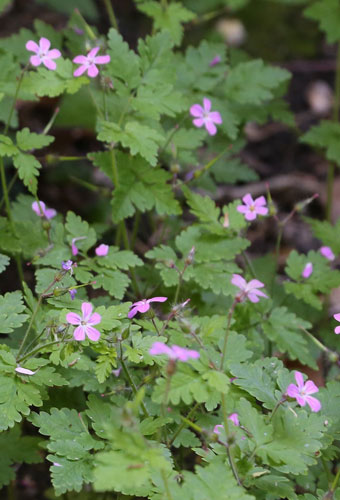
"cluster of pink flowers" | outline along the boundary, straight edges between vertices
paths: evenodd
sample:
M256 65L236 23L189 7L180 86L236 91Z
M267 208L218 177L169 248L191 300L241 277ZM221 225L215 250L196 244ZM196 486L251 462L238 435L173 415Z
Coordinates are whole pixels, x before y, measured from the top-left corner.
M238 300L241 302L247 298L252 302L255 303L259 301L260 297L269 298L266 294L259 289L265 286L263 283L256 279L254 279L247 283L247 282L241 275L237 274L233 274L231 281L231 283L239 288L241 292L237 296Z
M26 49L35 54L30 57L30 61L33 66L37 67L42 64L50 70L54 70L58 67L54 60L60 58L62 53L57 49L50 49L51 44L49 40L43 37L39 40L39 44L31 40L26 43ZM73 74L76 78L86 72L89 77L94 78L98 75L99 71L96 65L107 64L110 62L110 55L96 56L101 47L93 47L87 55L79 55L74 58L73 62L80 65L74 72Z

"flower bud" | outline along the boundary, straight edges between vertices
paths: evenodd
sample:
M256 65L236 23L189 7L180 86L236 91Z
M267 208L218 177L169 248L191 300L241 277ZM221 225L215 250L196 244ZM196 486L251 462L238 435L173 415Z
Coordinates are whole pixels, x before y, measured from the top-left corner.
M49 221L48 220L44 220L42 223L42 226L44 230L49 230L51 227L51 225Z

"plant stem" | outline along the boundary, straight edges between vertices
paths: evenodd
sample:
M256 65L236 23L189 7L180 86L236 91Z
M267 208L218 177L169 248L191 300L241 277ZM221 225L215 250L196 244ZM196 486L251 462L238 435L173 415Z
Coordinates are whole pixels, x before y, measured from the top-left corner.
M17 355L17 361L22 351L27 338L30 332L36 316L41 305L43 299L45 295L59 279L59 275L57 274L53 280L48 286L40 295L37 302L36 306L31 317L30 321L20 345Z
M167 478L166 473L163 468L162 470L161 468L161 473L164 485L167 498L167 500L173 500L173 498L170 491Z
M338 42L336 62L335 88L334 104L333 113L333 121L338 123L339 119L340 99L340 42ZM331 220L333 201L333 190L335 165L331 161L328 166L327 181L327 191L326 214L326 218L329 222Z
M224 343L223 345L221 363L220 368L221 372L223 370L226 354L227 343L229 335L230 329L231 320L237 303L238 302L235 298L229 310L228 314L226 331L224 339Z
M169 446L171 446L181 432L187 425L187 423L183 421L179 426L173 435L169 443ZM195 403L197 404L191 409L186 418L188 420L190 420L196 411L199 406L199 403Z
M233 458L229 443L227 442L226 447L227 454L229 463L234 476L239 486L242 486L242 484L235 464ZM225 400L225 396L222 392L221 395L221 404L223 416L224 428L226 436L228 441L229 433L229 428L228 423L226 405Z
M271 421L278 409L280 405L284 403L286 401L286 397L284 394L278 403L277 403L272 412L269 418L270 422Z
M111 25L119 32L117 20L115 14L110 0L104 0L104 2L110 21Z
M321 454L320 460L327 478L328 483L328 487L331 488L332 486L332 475L330 470L327 466L327 463L324 457Z
M58 339L60 340L52 341L47 343L36 347L26 354L21 357L22 358L17 358L17 363L21 363L22 362L28 358L32 356L41 350L47 347L54 346L52 345L60 344L62 341L62 339ZM68 341L65 342L71 342L72 340Z
M121 364L125 375L134 394L135 395L136 395L138 391L136 386L131 376L123 359L121 355ZM144 403L142 400L141 405L141 407L145 417L146 417L150 416L147 409L146 408Z

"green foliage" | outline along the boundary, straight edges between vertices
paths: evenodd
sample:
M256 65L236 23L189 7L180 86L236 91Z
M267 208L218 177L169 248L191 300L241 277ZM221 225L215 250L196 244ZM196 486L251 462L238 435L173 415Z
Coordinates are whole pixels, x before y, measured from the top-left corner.
M321 28L326 34L328 43L334 43L340 40L340 7L337 0L317 0L305 9L304 13L307 17L312 19L318 22Z
M290 254L287 260L286 274L291 278L297 282L295 283L286 281L284 285L287 292L294 295L308 304L317 309L321 309L321 302L318 296L319 293L327 293L333 288L339 286L340 282L340 275L339 271L330 269L328 261L318 253L311 251L306 255L299 255L294 249ZM309 262L313 263L313 272L307 280L302 277L302 272L305 266Z
M320 124L313 127L301 138L301 141L311 145L319 147L323 150L325 150L326 158L334 162L338 165L340 165L339 160L340 148L339 150L340 124L329 121L322 121Z
M319 238L325 246L330 246L336 254L340 254L340 219L338 219L335 225L334 225L327 221L322 221L316 220L309 218L305 218L310 226L315 237Z
M165 30L169 32L173 40L176 45L180 44L183 34L182 23L188 22L195 18L195 14L187 9L180 2L173 2L166 7L155 1L150 1L138 0L138 9L153 19L154 27L155 30Z
M23 313L26 308L23 302L22 294L19 290L15 292L9 292L4 295L0 296L0 333L10 333L21 326L27 321L28 315Z
M0 273L4 271L8 265L10 261L10 258L6 255L0 254Z

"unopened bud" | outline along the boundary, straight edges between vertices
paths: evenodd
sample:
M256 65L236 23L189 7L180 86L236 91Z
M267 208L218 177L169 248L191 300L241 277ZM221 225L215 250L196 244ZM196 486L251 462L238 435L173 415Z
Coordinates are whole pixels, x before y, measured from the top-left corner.
M49 230L51 227L51 225L49 221L48 220L44 220L42 223L42 226L44 230Z
M181 168L179 164L177 163L173 163L170 168L171 173L176 174L178 174L180 172Z
M53 295L56 297L63 295L67 290L68 289L63 289L56 287L53 291Z
M320 194L316 193L314 195L296 204L295 207L296 212L301 212L305 207L311 203L317 198L320 196L318 195Z
M194 259L195 251L195 246L193 246L190 251L187 257L185 262L186 264L187 265L193 264L192 263Z
M176 369L176 361L172 359L170 359L167 366L166 371L167 374L170 378L175 373Z

